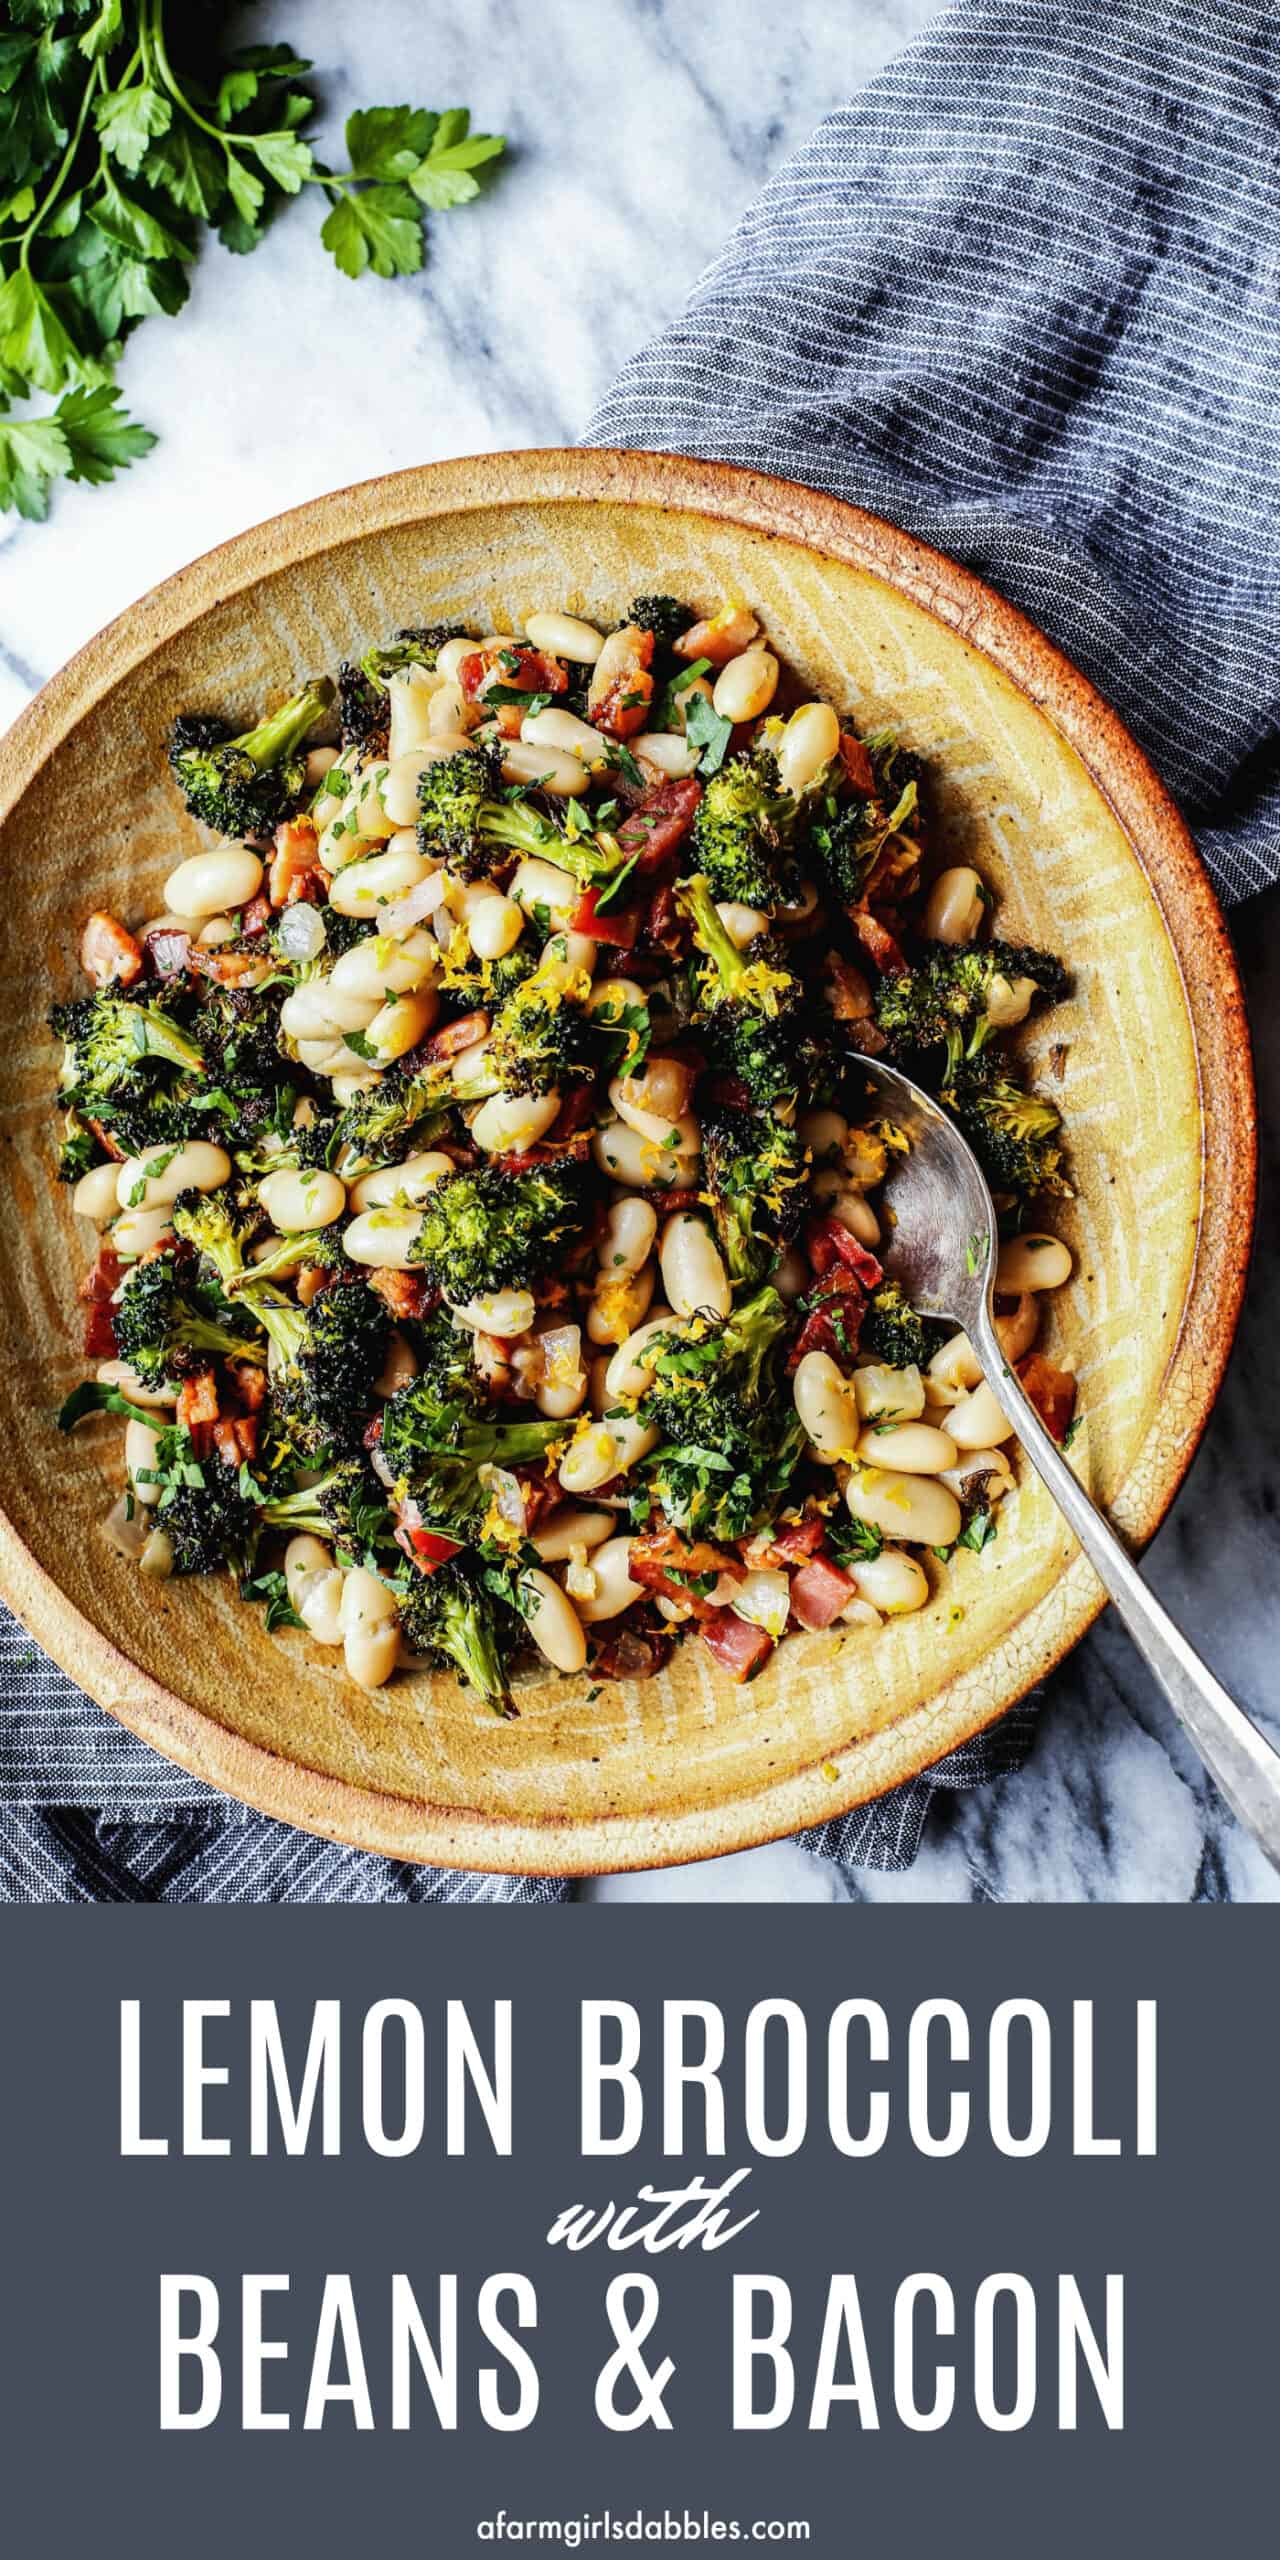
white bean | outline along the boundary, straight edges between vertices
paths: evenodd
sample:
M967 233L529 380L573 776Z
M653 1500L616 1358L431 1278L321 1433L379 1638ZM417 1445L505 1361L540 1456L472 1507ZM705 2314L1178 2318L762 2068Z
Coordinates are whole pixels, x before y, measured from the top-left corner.
M587 766L577 755L522 740L502 740L502 770L505 781L536 785L555 797L577 797L587 789L590 777Z
M453 1305L452 1311L458 1321L474 1331L511 1341L531 1331L535 1318L536 1304L531 1292L525 1289L508 1288Z
M258 893L264 873L261 859L247 847L230 845L190 856L175 868L165 883L165 905L184 917L202 919L246 904Z
M344 1663L349 1676L361 1687L370 1691L384 1685L396 1667L399 1656L399 1628L396 1622L388 1620L369 1628L361 1626L348 1633L344 1641Z
M983 1372L967 1335L961 1331L948 1338L932 1356L927 1367L926 1390L933 1401L948 1404L957 1403L982 1381Z
M363 1176L350 1189L350 1203L358 1211L385 1206L420 1205L438 1181L454 1171L451 1157L433 1150L414 1154L400 1163L381 1167Z
M891 1418L896 1421L915 1420L923 1413L925 1401L924 1383L917 1365L897 1367L867 1361L853 1371L852 1385L858 1412L864 1422Z
M480 960L493 960L504 956L513 949L523 930L525 920L521 907L500 892L480 902L467 918L467 932L472 951Z
M286 1547L283 1566L288 1596L294 1607L298 1608L298 1587L308 1576L331 1569L333 1561L331 1549L326 1542L308 1532L291 1537Z
M536 1567L522 1574L520 1588L526 1623L535 1644L549 1663L564 1674L581 1671L586 1659L586 1638L583 1625L570 1601L551 1576Z
M725 1267L708 1222L691 1212L679 1212L666 1221L660 1242L659 1259L668 1303L678 1316L689 1317L699 1311L723 1318L729 1315L733 1301Z
M933 883L924 908L922 929L926 938L955 947L970 943L979 931L986 910L981 876L971 866L956 866L944 870Z
M419 788L422 775L435 763L468 746L464 733L448 730L427 737L388 767L381 789L381 804L389 825L388 832L416 824L419 813Z
M631 1579L629 1568L632 1539L620 1536L609 1539L595 1549L589 1568L595 1587L591 1595L582 1597L576 1604L581 1619L588 1624L595 1624L616 1616L642 1596L644 1587Z
M603 762L607 745L600 731L570 712L552 707L523 718L519 737L543 751L549 749L572 756L590 766Z
M582 889L572 875L559 867L536 857L526 857L521 859L509 884L508 894L528 915L538 906L546 909L554 926L567 930L582 901Z
M486 1154L496 1154L528 1148L549 1129L560 1111L561 1097L557 1091L543 1095L494 1095L482 1105L471 1125L471 1135L475 1144Z
M589 1340L598 1345L621 1344L633 1333L647 1315L655 1293L656 1265L650 1258L634 1273L601 1273L597 1278L585 1321Z
M422 1222L417 1210L402 1210L388 1206L374 1208L352 1219L342 1235L343 1250L349 1258L365 1267L407 1270L412 1267L410 1250Z
M322 1077L335 1076L352 1060L352 1054L346 1047L344 1039L340 1034L312 1039L300 1039L294 1043L298 1062L312 1073Z
M686 1115L676 1126L678 1142L675 1148L657 1144L619 1119L606 1122L596 1132L592 1141L592 1154L598 1166L620 1185L638 1188L693 1187L700 1162L700 1129L692 1115Z
M374 1384L374 1393L382 1400L389 1399L418 1374L417 1358L406 1336L399 1328L394 1328L390 1336L382 1369Z
M389 714L388 754L393 768L400 758L421 745L430 732L430 712L433 701L440 688L436 673L421 666L411 666L394 673L388 678Z
M340 1070L330 1070L333 1100L337 1107L343 1108L360 1094L382 1083L382 1071L367 1066L358 1068L347 1066Z
M364 1029L360 1037L372 1053L372 1063L385 1065L404 1055L418 1043L432 1027L439 1010L439 995L433 986L422 986L414 992L396 996L383 1005Z
M717 902L716 913L734 947L740 951L745 950L761 934L768 930L770 919L768 914L738 901Z
M827 1159L842 1158L849 1133L849 1125L844 1115L833 1109L822 1107L800 1115L797 1123L798 1133L816 1165Z
M643 1394L652 1383L654 1372L650 1350L655 1349L661 1335L682 1332L682 1319L671 1310L664 1310L638 1327L624 1339L605 1367L606 1392L610 1400L635 1398Z
M629 741L631 751L641 763L648 765L667 778L685 778L696 771L701 749L678 732L650 732L646 731Z
M384 852L371 854L350 863L332 882L329 903L342 915L372 920L377 907L396 898L432 874L435 865L414 845L394 843Z
M576 1325L553 1325L537 1337L534 1350L539 1367L534 1399L539 1413L549 1419L567 1419L579 1411L586 1398L588 1380L582 1357L582 1330Z
M792 1303L807 1292L810 1285L810 1275L807 1263L797 1247L793 1245L788 1247L773 1274L773 1285L785 1302Z
M614 1076L608 1084L608 1098L622 1122L651 1147L661 1149L677 1138L677 1123L680 1115L648 1108L634 1098L637 1082Z
M996 1286L1001 1293L1037 1292L1062 1286L1071 1276L1074 1265L1070 1249L1058 1238L1041 1234L1021 1234L1001 1245L998 1258Z
M127 1362L118 1357L101 1362L96 1371L98 1382L115 1388L130 1401L149 1408L164 1408L176 1404L178 1388L175 1382L167 1382L159 1388L142 1382Z
M162 1488L158 1482L139 1481L140 1476L155 1472L158 1460L158 1431L139 1420L131 1419L126 1424L124 1439L124 1457L127 1476L136 1501L146 1508L154 1507L159 1501Z
M864 1428L857 1443L857 1455L869 1466L894 1470L901 1473L926 1476L939 1475L956 1464L957 1444L949 1433L920 1420Z
M845 1489L845 1503L852 1517L898 1540L940 1547L950 1546L959 1534L963 1518L955 1495L935 1478L860 1465L851 1471Z
M1023 1291L1007 1312L996 1312L992 1321L1004 1360L1012 1367L1033 1346L1039 1330L1041 1312L1038 1294Z
M839 745L839 721L833 709L825 703L811 702L798 707L786 722L775 750L781 782L786 790L797 795L811 784L836 753Z
M436 667L437 677L450 682L457 681L463 660L478 651L482 646L502 645L494 642L482 643L472 636L460 635L443 644L437 654ZM517 646L517 642L509 641L506 645Z
M161 1580L169 1578L174 1568L174 1552L171 1538L162 1527L158 1526L151 1530L144 1542L139 1559L139 1570L150 1578Z
M827 1465L852 1456L861 1427L853 1388L828 1353L817 1351L804 1354L793 1376L793 1398L802 1426L818 1457Z
M961 1498L980 1480L984 1505L989 1508L998 1504L1013 1487L1015 1481L1009 1458L1003 1449L992 1447L968 1450L960 1454L956 1465L945 1472L942 1480Z
M558 1480L563 1490L576 1494L587 1493L625 1473L657 1445L660 1435L656 1429L640 1425L633 1417L619 1415L607 1423L596 1423L574 1440L559 1469Z
M146 1252L171 1232L168 1209L162 1208L125 1211L116 1219L110 1231L111 1247L122 1259L133 1260Z
M603 635L589 623L559 611L539 611L525 617L525 628L528 639L535 648L576 664L593 665L599 656L603 645Z
M929 1598L929 1584L920 1563L900 1548L885 1545L877 1557L851 1561L848 1569L861 1595L887 1616L911 1613L923 1606Z
M992 974L988 989L985 1009L987 1019L994 1030L1011 1028L1025 1020L1038 991L1037 981L1026 975L1010 980L1002 972Z
M118 1206L117 1183L118 1164L115 1160L93 1167L78 1180L72 1193L72 1207L74 1212L99 1227L106 1226L114 1216Z
M230 915L221 914L210 917L203 925L197 938L199 946L203 948L216 948L236 938L239 926Z
M379 933L361 941L338 957L327 983L336 993L371 1000L375 1008L388 993L411 993L433 978L439 963L439 946L434 936L419 927L401 938ZM361 1028L359 1024L339 1026Z
M543 1563L568 1562L576 1549L593 1550L610 1538L615 1529L615 1515L610 1510L592 1510L563 1506L532 1533L531 1542Z
M190 1140L180 1147L156 1145L121 1163L117 1169L117 1197L122 1208L152 1208L173 1202L187 1188L209 1193L225 1184L231 1175L231 1159L224 1149L204 1140Z
M688 1108L693 1082L693 1070L686 1062L675 1057L652 1053L639 1073L618 1080L616 1106L621 1111L624 1100L635 1111L657 1118L668 1126L682 1119Z
M657 1232L657 1212L648 1202L634 1198L624 1198L614 1203L608 1213L603 1234L597 1248L597 1257L602 1273L618 1277L639 1271L652 1252Z
M984 1380L971 1393L951 1408L948 1417L948 1430L958 1449L994 1446L1013 1436L1013 1425L1004 1414L990 1385Z
M394 1595L377 1575L362 1567L355 1567L345 1574L339 1620L344 1637L360 1627L370 1627L395 1619L397 1612Z
M330 745L313 748L307 752L304 768L306 787L314 792L326 778L338 759L338 749Z
M337 986L330 976L307 980L289 994L281 1008L280 1027L288 1039L296 1043L332 1043L348 1031L364 1031L378 1009L382 998L378 989L370 995L354 992L349 985Z
M766 710L776 690L779 670L777 659L766 648L751 648L731 660L722 668L713 688L713 705L717 715L737 724L756 718Z
M346 1187L336 1174L316 1168L284 1169L268 1176L258 1187L258 1197L278 1234L287 1235L326 1227L344 1214L347 1203Z
M621 1026L624 1014L631 1012L647 1013L647 997L645 989L637 982L620 976L610 975L595 982L587 1000L587 1010L593 1017L604 1016L609 1023Z

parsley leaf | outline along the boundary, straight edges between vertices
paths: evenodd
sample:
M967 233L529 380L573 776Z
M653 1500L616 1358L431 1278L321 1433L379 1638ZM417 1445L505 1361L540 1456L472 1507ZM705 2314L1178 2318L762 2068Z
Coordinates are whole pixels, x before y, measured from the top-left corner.
M476 197L480 187L472 171L504 153L505 137L470 133L470 115L466 109L450 109L439 115L429 149L408 182L421 203L433 210L444 210Z
M698 769L704 775L714 774L722 765L732 734L732 722L715 712L713 705L700 693L690 697L685 716L685 733L690 742L701 750Z
M365 179L388 181L409 178L431 146L436 120L428 111L402 105L372 108L355 112L346 120L345 137L353 175Z
M342 273L354 279L371 267L374 273L385 278L414 273L422 267L424 255L420 213L416 201L404 185L375 185L341 196L332 207L321 229L322 243L329 249Z
M117 471L149 451L157 441L153 432L129 419L120 406L121 394L117 388L103 384L90 389L80 388L65 395L54 415L69 451L68 476L73 480L98 485L111 479Z

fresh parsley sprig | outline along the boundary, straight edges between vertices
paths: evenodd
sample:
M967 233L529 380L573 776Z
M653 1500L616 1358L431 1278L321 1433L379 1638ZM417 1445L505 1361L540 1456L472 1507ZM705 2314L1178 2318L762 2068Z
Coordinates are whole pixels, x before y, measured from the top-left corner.
M204 226L238 254L252 252L284 202L315 186L327 205L320 236L344 275L408 276L425 263L425 216L468 202L505 146L502 136L472 133L468 110L383 106L357 110L346 123L347 169L333 170L319 160L304 130L317 112L306 61L285 44L226 48L224 10L203 0L9 0L0 25L0 508L40 521L60 479L100 483L151 449L155 435L125 415L113 377L125 340L140 320L181 310Z

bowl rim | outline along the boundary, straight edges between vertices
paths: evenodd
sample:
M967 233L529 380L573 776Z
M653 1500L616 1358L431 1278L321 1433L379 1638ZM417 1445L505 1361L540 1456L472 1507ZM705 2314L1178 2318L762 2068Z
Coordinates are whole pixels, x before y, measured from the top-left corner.
M364 481L308 500L230 538L146 592L68 659L0 740L0 821L74 726L159 647L225 598L320 553L404 523L477 509L593 502L701 514L832 557L901 592L1009 679L1074 752L1118 821L1150 889L1181 976L1193 1037L1201 1115L1201 1197L1195 1258L1166 1378L1183 1375L1187 1430L1153 1467L1131 1533L1142 1544L1159 1527L1198 1449L1230 1354L1246 1283L1258 1182L1256 1100L1245 1000L1228 928L1184 820L1140 747L1098 691L1038 628L981 579L918 538L844 500L765 473L678 453L556 446L453 458ZM947 1683L910 1716L851 1746L859 1765L838 1770L820 1804L798 1800L807 1772L744 1791L727 1803L649 1819L615 1814L509 1819L496 1809L443 1807L336 1778L239 1736L142 1671L68 1601L0 1510L0 1594L46 1652L119 1722L193 1775L274 1818L384 1856L495 1873L577 1875L670 1865L753 1846L843 1815L915 1775L1000 1718L1073 1647L1106 1603L1099 1584L1079 1554L1021 1623L1027 1625L1054 1599L1059 1615L1047 1644L1042 1630L1034 1669L999 1691L998 1703L948 1700L957 1683ZM1213 1220L1206 1215L1206 1182L1217 1185Z

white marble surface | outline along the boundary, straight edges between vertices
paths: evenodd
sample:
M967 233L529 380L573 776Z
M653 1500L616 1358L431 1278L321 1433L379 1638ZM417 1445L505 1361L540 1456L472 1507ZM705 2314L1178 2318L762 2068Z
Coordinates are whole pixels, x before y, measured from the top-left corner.
M357 102L469 103L478 126L510 133L514 155L485 202L435 222L429 267L417 280L348 284L320 249L315 205L290 207L265 247L247 262L208 247L182 318L143 327L122 369L128 406L163 438L155 453L107 492L66 491L50 524L0 532L0 725L94 629L191 556L266 515L344 483L447 454L576 439L596 399L635 344L678 310L697 273L765 176L822 115L939 13L939 0L795 0L768 15L762 51L743 45L755 12L709 0L546 0L516 46L510 5L478 0L451 14L400 0L366 0L354 20L317 0L273 0L252 12L254 38L287 37L322 65L333 130ZM1050 1684L1035 1755L1023 1773L981 1793L940 1800L920 1859L906 1877L841 1876L791 1844L648 1878L601 1879L588 1899L1101 1900L1277 1899L1280 1885L1214 1797L1118 1628L1104 1621ZM1150 1558L1153 1581L1251 1709L1276 1717L1278 1641L1273 1290L1277 1236L1274 1189L1265 1195L1259 1266L1231 1377L1192 1477ZM1266 952L1280 922L1280 892L1239 919L1254 992L1263 1092L1280 1095L1280 963Z

